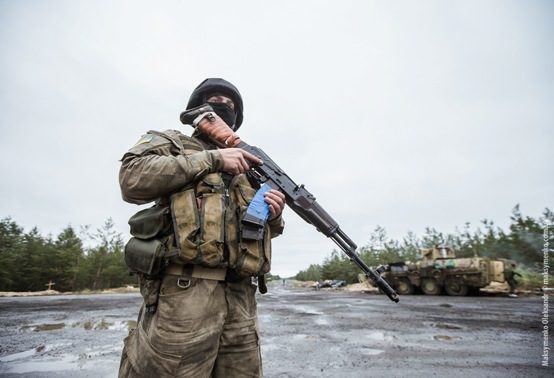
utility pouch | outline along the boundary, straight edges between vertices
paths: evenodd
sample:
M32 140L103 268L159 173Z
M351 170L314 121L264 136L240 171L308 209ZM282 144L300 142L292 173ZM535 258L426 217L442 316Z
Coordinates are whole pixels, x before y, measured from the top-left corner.
M132 237L126 245L125 248L125 261L131 272L135 272L142 273L149 277L154 277L158 276L163 266L163 261L166 249L166 248L163 242L157 239L144 240L134 237Z
M170 210L168 206L161 206L155 205L153 207L139 211L130 218L128 222L130 226L130 234L141 239L150 239L171 234L171 229L172 223Z
M177 247L180 252L180 260L185 263L196 264L213 268L226 266L224 247L226 202L225 186L219 173L213 173L204 176L197 184L195 188L190 188L171 195L171 211Z

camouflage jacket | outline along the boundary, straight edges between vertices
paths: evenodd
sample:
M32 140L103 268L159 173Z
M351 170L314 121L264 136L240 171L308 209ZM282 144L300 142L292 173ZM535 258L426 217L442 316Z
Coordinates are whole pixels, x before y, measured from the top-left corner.
M136 204L143 204L161 199L171 204L177 242L183 262L199 264L210 267L229 267L235 269L242 275L256 275L268 273L271 256L271 244L270 239L281 234L285 223L280 215L267 223L264 240L258 241L241 240L240 232L241 228L240 219L256 192L244 174L234 176L227 188L220 173L224 161L218 150L197 138L186 136L175 130L167 130L163 132L149 131L123 156L119 179L123 200Z

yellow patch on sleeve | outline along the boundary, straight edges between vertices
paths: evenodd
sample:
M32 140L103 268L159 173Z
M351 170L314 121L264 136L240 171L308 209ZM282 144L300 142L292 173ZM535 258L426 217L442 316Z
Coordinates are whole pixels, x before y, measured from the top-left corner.
M139 145L144 143L148 143L153 139L153 135L151 134L145 134L141 136L141 137L133 147L135 147Z

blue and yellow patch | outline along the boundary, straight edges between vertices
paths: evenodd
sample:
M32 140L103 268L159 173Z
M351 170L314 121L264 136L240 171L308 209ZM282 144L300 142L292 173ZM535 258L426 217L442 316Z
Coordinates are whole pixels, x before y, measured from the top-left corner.
M153 137L153 135L151 134L145 134L141 136L141 137L133 147L135 147L139 145L144 143L148 143L152 141Z

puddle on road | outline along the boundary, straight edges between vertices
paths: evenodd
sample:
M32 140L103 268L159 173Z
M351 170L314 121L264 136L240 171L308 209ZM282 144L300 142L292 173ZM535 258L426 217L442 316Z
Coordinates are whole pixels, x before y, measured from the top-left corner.
M384 332L376 331L371 331L373 332L368 332L366 335L367 338L374 341L391 341L393 336L387 335L386 336Z
M0 362L10 362L29 357L33 356L37 351L37 350L38 349L34 348L29 350L13 354L0 357Z
M319 336L303 334L294 334L292 337L293 340L315 340L319 339Z
M462 338L457 336L440 335L437 335L433 336L433 338L434 340L443 341L458 340Z
M69 344L59 343L57 344L40 345L35 348L25 351L7 355L0 357L0 362L9 362L21 360L26 358L35 356L37 354L41 354L57 349L65 347Z
M374 355L378 355L384 353L384 350L375 349L369 348L362 348L361 350L363 354Z
M264 353L266 353L270 351L277 351L281 349L281 347L277 344L262 344L261 348Z
M65 355L50 361L24 362L26 363L13 366L10 372L19 374L35 372L48 372L70 370L74 370L74 363L75 361L74 356L69 355Z
M0 362L5 363L10 363L5 365L6 370L2 370L2 373L9 373L24 374L40 372L49 372L74 371L83 369L86 365L90 367L99 358L104 362L107 355L117 355L121 350L121 345L101 345L94 349L88 349L82 353L78 354L72 353L65 353L65 349L72 344L47 344L22 352L4 356L0 358Z
M463 327L456 325L445 323L437 323L434 325L436 328L445 329L463 329Z
M8 371L11 373L22 374L34 372L52 372L68 370L75 370L75 363L77 360L76 356L72 355L63 355L51 360L35 361L28 361L16 363L11 365Z
M103 320L97 321L89 320L81 322L77 322L69 324L69 327L74 328L83 328L88 331L89 330L127 330L129 331L137 326L137 320L131 320L117 321L112 323ZM46 324L24 325L19 328L19 332L40 332L64 329L66 327L66 323L44 323Z
M314 319L315 324L320 325L330 325L331 323L328 319L321 317L317 317L319 318Z
M110 323L106 322L103 318L100 322L89 321L85 321L82 325L85 330L105 330L109 328ZM81 325L78 323L73 325L73 327L77 327Z
M298 305L294 305L289 307L303 315L324 315L324 313L320 311L319 311L313 307L307 306Z
M46 323L47 324L31 325L26 325L21 327L20 330L24 332L29 331L37 332L48 331L56 330L65 328L65 323L54 323L50 324Z
M465 327L463 327L455 324L440 322L436 322L438 323L428 323L431 327L444 330L454 330L452 331L461 330ZM459 340L463 338L459 336L453 336L441 334L437 334L437 335L432 336L433 340L442 341L446 341Z

